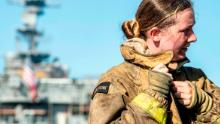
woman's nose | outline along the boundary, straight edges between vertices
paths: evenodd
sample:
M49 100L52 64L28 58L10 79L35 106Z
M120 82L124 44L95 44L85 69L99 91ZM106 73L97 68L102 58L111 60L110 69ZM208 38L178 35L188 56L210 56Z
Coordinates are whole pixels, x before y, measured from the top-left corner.
M189 36L188 41L189 42L194 42L198 39L197 38L194 32L192 31Z

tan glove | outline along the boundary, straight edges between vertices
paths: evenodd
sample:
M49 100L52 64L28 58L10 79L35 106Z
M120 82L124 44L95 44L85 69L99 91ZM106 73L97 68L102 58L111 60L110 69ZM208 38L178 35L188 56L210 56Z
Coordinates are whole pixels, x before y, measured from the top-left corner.
M150 115L160 124L164 124L166 123L167 115L168 98L169 92L169 88L172 80L170 76L164 73L153 70L149 70L148 73L148 84L149 84L146 90L141 93L140 93L132 100L131 104L135 105L139 107L144 111Z
M168 103L167 99L168 101L168 96L170 91L170 87L172 79L171 75L170 75L167 73L165 73L157 71L156 71L153 70L148 72L149 83L149 87L147 91L148 94L156 98L161 104L163 106L166 108L167 108Z
M173 80L172 74L168 73L169 71L169 69L163 64L157 64L159 65L155 66L152 70L166 74L168 76Z

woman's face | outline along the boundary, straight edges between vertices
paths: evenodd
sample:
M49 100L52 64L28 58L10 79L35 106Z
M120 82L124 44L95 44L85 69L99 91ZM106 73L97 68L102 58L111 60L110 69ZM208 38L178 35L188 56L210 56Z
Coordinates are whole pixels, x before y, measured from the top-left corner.
M192 9L190 8L184 10L179 12L175 15L173 15L174 18L176 22L175 24L169 27L165 28L161 30L160 47L161 51L163 51L172 50L174 53L173 61L178 61L184 59L186 56L186 52L190 44L190 43L195 42L197 38L193 31L193 27L195 23L194 13Z

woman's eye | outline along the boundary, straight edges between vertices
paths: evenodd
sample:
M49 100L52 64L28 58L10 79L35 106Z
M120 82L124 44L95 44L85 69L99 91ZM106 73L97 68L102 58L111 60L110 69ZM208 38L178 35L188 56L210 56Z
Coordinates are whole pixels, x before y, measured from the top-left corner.
M189 29L185 29L181 31L185 34L183 35L188 35L191 30Z

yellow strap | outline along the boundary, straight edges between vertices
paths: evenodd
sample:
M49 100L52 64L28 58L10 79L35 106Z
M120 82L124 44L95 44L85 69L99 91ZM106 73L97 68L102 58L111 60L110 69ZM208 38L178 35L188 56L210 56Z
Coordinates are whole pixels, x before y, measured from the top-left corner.
M160 102L158 101L153 97L145 93L141 93L139 94L133 99L131 103L139 107L151 116L157 121L160 123L158 124L166 124L167 114L166 109L161 107L160 106Z

